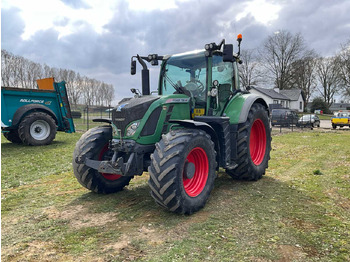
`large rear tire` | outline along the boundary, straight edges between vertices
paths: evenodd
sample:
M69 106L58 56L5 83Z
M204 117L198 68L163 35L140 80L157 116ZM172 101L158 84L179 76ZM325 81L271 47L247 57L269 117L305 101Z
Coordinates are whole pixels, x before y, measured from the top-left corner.
M57 128L56 124L53 118L49 115L45 113L41 112L33 112L23 118L19 125L18 132L19 136L21 140L24 144L34 146L38 146L47 145L51 143L56 136Z
M22 143L22 141L19 136L18 133L17 129L13 129L15 130L10 130L9 132L5 132L3 133L6 139L11 142L13 143L17 143L18 144Z
M265 171L268 167L268 162L270 158L271 144L271 131L269 125L268 113L264 106L256 103L252 105L248 115L247 121L245 123L239 124L238 130L237 151L238 159L237 163L238 165L234 170L225 170L229 175L235 179L242 180L259 180L265 173Z
M84 164L78 164L76 161L77 158L88 158L94 160L110 160L113 155L113 151L108 148L109 142L112 138L112 130L111 126L99 126L91 129L84 134L77 143L73 155L73 170L78 182L86 188L97 193L104 193L106 194L120 191L128 184L132 177L127 177L116 174L111 174L101 173L94 169L89 167Z
M216 175L216 165L214 145L209 135L200 130L190 129L183 129L170 132L162 137L159 143L156 144L156 148L154 152L151 156L151 164L148 170L150 177L148 183L151 189L151 195L157 203L173 212L186 214L190 214L196 212L204 206L213 188Z

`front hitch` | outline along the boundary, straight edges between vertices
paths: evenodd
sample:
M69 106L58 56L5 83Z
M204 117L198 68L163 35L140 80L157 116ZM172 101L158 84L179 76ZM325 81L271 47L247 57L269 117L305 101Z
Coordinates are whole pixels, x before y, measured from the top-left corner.
M76 159L76 162L80 164L84 164L89 167L94 169L101 173L113 174L117 174L123 176L133 176L135 175L130 168L135 160L135 153L131 153L129 158L127 162L125 164L123 158L124 157L120 157L115 161L113 161L113 159L109 161L103 161L93 160L88 158L82 159Z

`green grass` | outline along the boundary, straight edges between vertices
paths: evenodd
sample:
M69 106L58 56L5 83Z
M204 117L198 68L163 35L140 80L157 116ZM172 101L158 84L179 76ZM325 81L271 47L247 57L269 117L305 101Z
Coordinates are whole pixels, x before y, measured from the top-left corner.
M83 188L74 177L71 164L74 147L82 133L70 134L58 133L54 143L44 147L27 147L9 143L2 137L1 151L2 185L2 261L128 261L133 260L154 261L350 261L350 152L350 132L344 131L321 132L316 130L273 135L271 158L265 177L257 182L246 182L234 181L222 171L215 183L215 187L205 208L190 216L179 215L168 212L156 205L150 196L147 184L147 174L133 179L128 187L120 193L105 195L97 195Z

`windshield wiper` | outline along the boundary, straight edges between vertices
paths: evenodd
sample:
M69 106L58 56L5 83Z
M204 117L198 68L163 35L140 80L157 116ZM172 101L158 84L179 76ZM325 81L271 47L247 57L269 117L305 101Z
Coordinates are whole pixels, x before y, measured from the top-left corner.
M162 75L165 76L166 80L173 86L178 93L183 94L184 94L184 91L181 86L179 86L172 81L166 74Z

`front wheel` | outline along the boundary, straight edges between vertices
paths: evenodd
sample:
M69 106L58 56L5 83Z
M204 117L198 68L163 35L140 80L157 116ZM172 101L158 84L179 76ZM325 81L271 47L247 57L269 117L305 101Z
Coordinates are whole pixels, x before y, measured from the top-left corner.
M156 148L151 157L152 162L148 170L150 177L148 183L151 189L151 195L157 203L173 212L179 213L190 214L196 212L204 206L213 188L216 175L216 165L214 145L210 136L203 131L192 129L183 129L170 132L163 136L159 143L156 144Z
M87 158L100 161L111 160L114 152L108 148L109 142L112 138L112 130L111 126L99 126L91 129L84 134L77 143L73 155L73 170L78 182L86 188L97 193L112 193L120 191L128 184L132 177L128 177L117 174L113 174L101 173L94 169L89 167L84 164L79 164L75 161L79 158Z
M264 175L266 170L268 167L268 162L270 158L271 144L271 132L269 126L268 114L266 108L262 105L257 103L252 105L248 115L247 122L240 124L239 123L237 141L237 152L238 158L237 162L238 166L232 170L227 168L226 172L235 179L244 180L258 180Z

